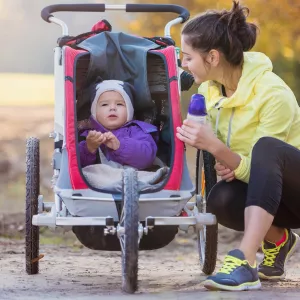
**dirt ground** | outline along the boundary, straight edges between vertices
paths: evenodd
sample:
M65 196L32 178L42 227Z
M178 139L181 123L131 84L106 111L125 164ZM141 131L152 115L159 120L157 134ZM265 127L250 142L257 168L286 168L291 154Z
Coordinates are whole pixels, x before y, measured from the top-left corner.
M207 300L228 299L256 299L260 298L287 299L300 299L300 249L287 264L287 278L281 282L264 282L262 291L236 293L222 292L207 292L201 284L205 277L200 271L198 263L198 254L194 233L179 233L176 239L165 248L153 251L141 251L139 257L139 290L136 295L125 295L120 292L121 284L121 258L119 252L107 252L93 251L81 246L72 233L64 233L59 230L53 231L41 230L41 247L40 252L46 256L40 261L40 274L29 276L24 272L24 200L25 138L33 134L41 139L41 166L42 182L41 191L46 197L46 201L51 201L52 194L50 189L51 169L50 162L53 149L53 142L46 137L52 129L53 119L53 113L52 108L43 107L37 108L17 108L1 107L0 112L0 182L1 186L0 205L0 299L30 299L34 300L43 299L98 299L101 294L101 299L203 299ZM219 234L218 268L226 253L238 245L241 235L221 227ZM193 174L193 153L189 152L189 161L191 170ZM258 262L262 259L261 254L257 254Z

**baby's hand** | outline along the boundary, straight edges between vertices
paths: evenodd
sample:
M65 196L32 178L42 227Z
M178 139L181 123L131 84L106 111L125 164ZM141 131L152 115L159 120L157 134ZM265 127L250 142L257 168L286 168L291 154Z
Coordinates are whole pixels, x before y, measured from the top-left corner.
M93 153L97 152L96 151L102 143L103 144L106 140L106 139L105 135L100 132L98 132L94 130L91 131L90 130L86 139L86 141L87 147L89 152Z
M106 132L105 134L104 132L105 139L106 137L105 145L110 148L114 150L115 150L119 149L120 145L120 141L118 139L114 134L110 132Z

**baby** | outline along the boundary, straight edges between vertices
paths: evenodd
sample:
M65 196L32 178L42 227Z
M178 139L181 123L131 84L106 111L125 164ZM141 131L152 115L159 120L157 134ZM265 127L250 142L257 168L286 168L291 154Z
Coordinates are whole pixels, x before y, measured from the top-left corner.
M81 135L86 137L86 140L79 143L81 168L96 163L97 155L98 151L103 164L105 159L108 163L114 162L123 166L127 165L137 169L141 170L151 167L156 157L157 147L156 143L152 135L157 135L158 131L156 127L148 123L136 120L133 120L134 111L133 104L133 98L134 88L128 83L115 80L106 80L92 86L95 94L91 107L91 116L90 118L93 130L86 131Z

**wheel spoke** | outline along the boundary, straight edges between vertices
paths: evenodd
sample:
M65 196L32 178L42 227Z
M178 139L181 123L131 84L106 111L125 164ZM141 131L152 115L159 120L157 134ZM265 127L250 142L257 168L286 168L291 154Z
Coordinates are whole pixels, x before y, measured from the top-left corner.
M124 254L125 244L124 235L122 235L119 237L121 248L122 254Z
M124 208L122 208L120 219L120 222L121 226L124 226Z
M200 231L199 233L200 235L200 248L202 259L202 263L204 263L205 259L205 245L206 247L205 233L206 229L204 225L203 227Z

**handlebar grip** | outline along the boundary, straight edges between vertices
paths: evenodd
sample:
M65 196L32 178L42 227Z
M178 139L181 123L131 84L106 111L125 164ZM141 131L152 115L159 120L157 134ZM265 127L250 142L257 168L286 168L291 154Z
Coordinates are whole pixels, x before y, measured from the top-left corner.
M126 4L126 12L170 12L179 14L179 16L183 19L182 23L186 22L189 19L190 15L189 11L185 8L181 6L177 5L167 4Z
M64 11L75 12L105 12L105 4L54 4L56 5L51 5L46 7L42 9L41 14L42 19L47 22L49 22L49 18L52 17L51 13L56 12L60 12Z

